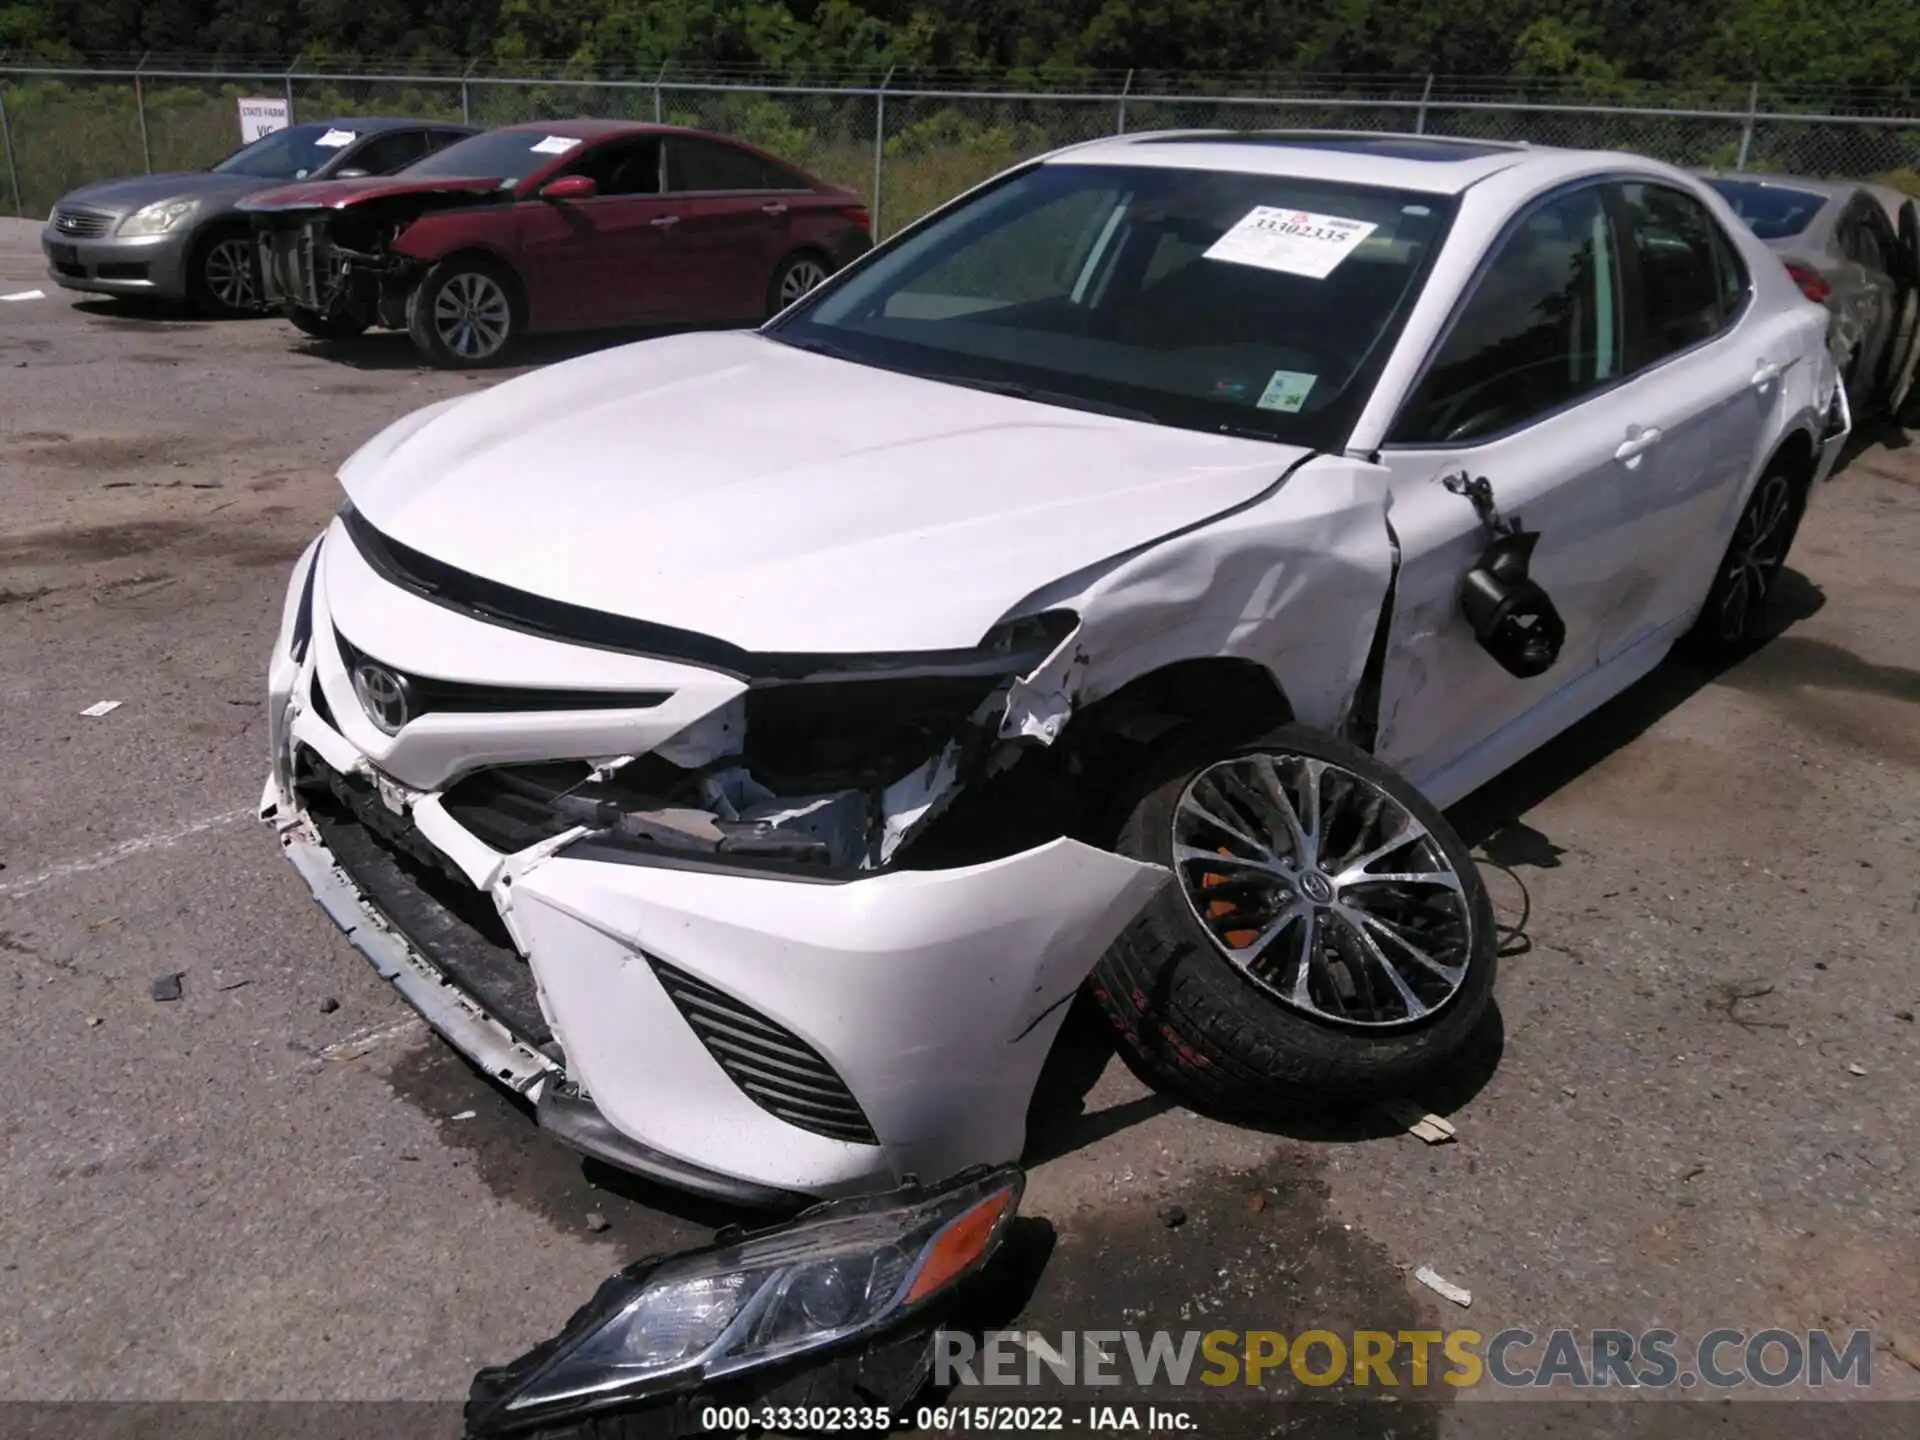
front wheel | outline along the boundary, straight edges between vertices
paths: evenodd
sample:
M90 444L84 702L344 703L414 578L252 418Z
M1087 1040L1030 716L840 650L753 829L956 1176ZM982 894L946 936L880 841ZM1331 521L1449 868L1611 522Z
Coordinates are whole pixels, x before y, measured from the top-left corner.
M1173 877L1099 961L1091 979L1095 999L1115 1025L1131 1062L1157 1085L1228 1113L1258 1115L1303 1092L1352 1099L1406 1088L1458 1056L1491 1005L1498 942L1490 900L1467 848L1433 805L1399 775L1363 751L1308 728L1290 724L1253 743L1207 755L1168 753L1163 779L1135 806L1120 835L1120 853L1172 869Z
M416 348L428 362L438 368L473 368L498 363L516 339L523 324L515 281L504 268L487 260L456 258L434 266L409 296L407 307L408 330Z
M193 308L203 315L226 318L256 313L260 308L254 247L247 231L216 231L198 244L189 263L189 290Z

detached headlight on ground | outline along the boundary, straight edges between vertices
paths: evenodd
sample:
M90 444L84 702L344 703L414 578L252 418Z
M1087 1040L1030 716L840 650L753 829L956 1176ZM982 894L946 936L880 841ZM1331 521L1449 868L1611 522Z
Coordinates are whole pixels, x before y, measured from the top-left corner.
M823 1204L787 1224L697 1252L636 1264L609 1280L558 1336L510 1365L477 1376L468 1410L471 1433L498 1434L599 1410L626 1407L867 1340L924 1313L992 1255L1016 1211L1025 1178L1017 1168L1005 1167L960 1178L936 1191L918 1189Z
M195 199L177 199L152 203L136 211L121 222L116 233L122 237L136 238L169 233L198 209L199 201Z

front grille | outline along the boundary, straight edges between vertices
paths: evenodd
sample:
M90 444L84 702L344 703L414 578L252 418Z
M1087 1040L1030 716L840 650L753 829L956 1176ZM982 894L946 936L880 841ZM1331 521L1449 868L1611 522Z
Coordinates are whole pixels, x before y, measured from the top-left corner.
M333 857L393 927L462 990L523 1041L538 1048L553 1036L541 1011L532 971L516 950L493 903L421 837L411 818L388 811L365 777L341 775L304 746L297 753L297 781L306 810Z
M408 697L408 714L412 719L431 712L502 713L655 708L671 698L671 691L591 691L493 686L432 678L401 671L357 649L336 628L335 639L342 660L349 672L362 663L371 663L389 671L402 681Z
M106 235L114 222L110 215L90 210L74 208L62 208L55 211L53 217L53 228L60 235L75 238L95 238Z
M826 1060L798 1037L741 1002L666 963L649 957L651 965L673 1003L720 1066L751 1100L786 1123L829 1138L872 1146L879 1143L859 1104Z

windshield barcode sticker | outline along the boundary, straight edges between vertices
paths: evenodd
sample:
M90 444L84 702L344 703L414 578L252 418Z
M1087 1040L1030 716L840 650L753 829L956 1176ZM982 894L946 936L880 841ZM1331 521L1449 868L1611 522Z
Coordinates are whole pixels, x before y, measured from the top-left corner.
M554 136L547 136L530 146L532 153L549 154L562 154L581 144L580 140L574 137Z
M1261 206L1254 208L1204 252L1204 257L1323 280L1378 227L1375 223L1308 212Z
M357 136L355 131L339 129L330 129L314 141L315 146L326 148L340 148L351 144Z

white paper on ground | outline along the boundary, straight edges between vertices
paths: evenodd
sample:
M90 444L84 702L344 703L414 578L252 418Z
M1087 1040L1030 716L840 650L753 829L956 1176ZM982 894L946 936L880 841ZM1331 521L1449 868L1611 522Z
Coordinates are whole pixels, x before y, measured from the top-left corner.
M83 716L97 718L108 714L120 707L124 703L116 700L101 700L85 708L79 713Z
M1374 223L1302 211L1257 205L1204 252L1205 258L1247 265L1318 279L1324 279L1379 226Z
M0 301L9 302L18 302L44 298L44 291L37 289L7 294L0 297Z

